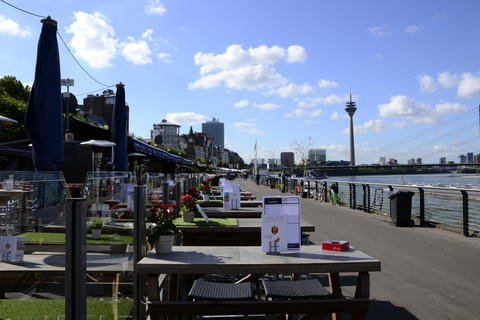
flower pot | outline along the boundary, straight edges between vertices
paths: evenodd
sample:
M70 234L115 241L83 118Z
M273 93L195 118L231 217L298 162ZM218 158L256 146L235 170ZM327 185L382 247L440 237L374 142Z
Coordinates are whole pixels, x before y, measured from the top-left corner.
M195 215L194 211L183 212L182 210L182 215L184 223L185 222L193 222L194 220L194 213Z
M112 254L113 253L125 253L127 250L129 246L129 244L127 243L115 243L111 242L110 245Z
M206 201L210 201L210 194L203 194L203 200Z
M172 251L172 248L174 239L174 235L160 235L158 240L154 243L156 253L168 253Z
M92 235L92 239L97 240L101 238L101 235L102 229L91 229Z

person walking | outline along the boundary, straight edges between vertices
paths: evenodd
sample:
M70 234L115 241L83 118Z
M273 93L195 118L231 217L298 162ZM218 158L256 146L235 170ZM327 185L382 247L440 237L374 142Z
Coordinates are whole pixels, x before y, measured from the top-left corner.
M256 184L259 185L260 178L260 174L257 172L256 177Z
M285 171L286 170L282 170L281 178L282 188L281 192L284 193L285 193L286 178Z

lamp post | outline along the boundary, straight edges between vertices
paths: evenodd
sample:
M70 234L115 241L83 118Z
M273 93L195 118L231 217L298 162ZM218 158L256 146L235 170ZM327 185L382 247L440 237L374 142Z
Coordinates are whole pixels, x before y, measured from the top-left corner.
M65 140L68 141L72 141L73 139L73 135L74 134L70 133L70 129L69 102L70 97L69 88L70 86L74 86L74 79L70 79L69 78L65 79L61 79L61 86L66 86L68 91L63 93L63 97L67 100L66 121L66 127Z

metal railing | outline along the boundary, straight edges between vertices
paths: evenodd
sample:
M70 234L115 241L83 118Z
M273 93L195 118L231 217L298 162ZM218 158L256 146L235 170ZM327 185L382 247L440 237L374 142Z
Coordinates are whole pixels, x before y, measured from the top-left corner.
M480 189L426 186L426 185L387 184L352 182L346 182L330 178L326 180L287 179L285 191L306 198L316 198L316 193L323 188L325 196L322 201L330 202L330 187L334 182L338 184L339 204L357 210L389 216L391 208L389 196L393 191L406 190L414 192L412 199L411 216L421 226L431 226L438 225L445 229L463 233L465 237L476 236L480 233ZM260 183L264 185L278 184L280 180L267 178L261 179ZM301 189L301 194L297 193Z

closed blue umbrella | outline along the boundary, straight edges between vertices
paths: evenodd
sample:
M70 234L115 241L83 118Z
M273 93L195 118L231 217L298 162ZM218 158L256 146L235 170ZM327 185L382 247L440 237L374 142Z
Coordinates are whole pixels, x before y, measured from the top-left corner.
M37 50L37 56L34 80L30 94L25 119L25 128L32 144L33 152L33 161L34 169L40 171L60 171L64 164L63 152L62 125L62 111L60 66L58 46L56 34L57 28L57 22L49 18L41 20L43 24Z
M113 113L112 122L112 141L116 144L113 148L114 152L113 158L113 169L116 171L127 171L128 166L127 155L127 118L126 114L125 91L124 86L121 82L117 85L117 89Z

